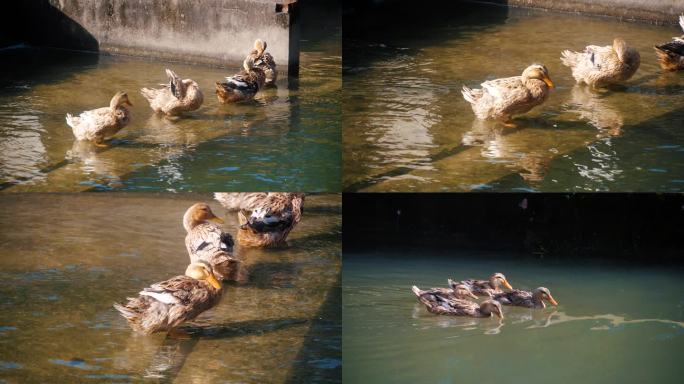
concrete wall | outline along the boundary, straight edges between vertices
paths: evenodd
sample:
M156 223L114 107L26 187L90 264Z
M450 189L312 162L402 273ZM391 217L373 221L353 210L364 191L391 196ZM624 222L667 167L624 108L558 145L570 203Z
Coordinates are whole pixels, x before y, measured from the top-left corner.
M10 3L10 8L14 7L15 21L14 35L30 44L90 50L98 50L102 52L222 65L241 62L250 50L256 37L268 42L268 50L284 68L287 64L298 66L298 5L296 0L24 0Z
M600 15L658 23L671 24L677 22L677 16L684 13L684 0L478 0L481 2L503 4L507 4L513 6L518 6L548 9L586 14Z

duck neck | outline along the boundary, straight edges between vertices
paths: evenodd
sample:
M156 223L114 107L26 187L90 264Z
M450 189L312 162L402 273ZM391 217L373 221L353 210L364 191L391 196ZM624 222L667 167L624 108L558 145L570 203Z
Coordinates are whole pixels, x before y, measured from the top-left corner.
M542 293L539 291L534 291L532 297L532 301L535 308L541 308L541 309L545 308L545 304L542 297Z
M202 223L202 221L195 220L192 216L190 212L191 211L189 211L184 214L183 221L183 226L186 231L186 232L190 232L193 229L198 225Z

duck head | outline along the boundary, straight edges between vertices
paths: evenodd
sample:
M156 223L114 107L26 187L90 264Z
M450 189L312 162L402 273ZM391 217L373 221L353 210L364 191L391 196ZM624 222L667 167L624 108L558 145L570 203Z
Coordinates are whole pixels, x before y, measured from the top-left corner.
M205 281L215 288L220 290L221 285L214 275L213 270L210 264L205 261L199 261L190 264L186 270L185 275L194 279L202 281Z
M501 273L494 273L490 278L490 283L493 287L497 288L503 285L505 288L509 289L513 289L512 287L507 280L505 276Z
M501 304L497 301L492 299L483 301L480 305L480 311L485 315L496 315L500 320L504 318Z
M113 97L110 102L110 107L111 109L115 109L121 107L125 105L132 106L132 103L129 101L127 93L122 91L118 91Z
M183 219L183 225L187 232L196 226L204 222L209 221L215 222L221 224L225 222L222 219L216 216L212 211L208 204L204 203L196 203L189 208L185 213Z
M554 306L558 305L557 301L553 298L548 289L544 287L539 287L535 289L534 289L532 293L535 302L541 303L543 308L545 306L543 302L545 300L547 301Z
M472 292L466 285L462 284L457 284L453 287L454 295L457 299L466 299L468 298L477 299L478 297L472 293Z
M548 69L543 65L539 64L533 64L528 67L524 70L522 74L523 82L527 82L529 80L534 79L543 81L549 88L553 88L554 85L550 78L548 73Z

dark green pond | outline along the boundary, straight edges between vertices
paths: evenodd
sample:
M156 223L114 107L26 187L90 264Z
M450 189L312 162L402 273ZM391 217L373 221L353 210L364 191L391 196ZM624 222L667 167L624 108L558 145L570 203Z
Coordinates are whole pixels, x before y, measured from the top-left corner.
M571 382L580 383L679 383L684 372L680 357L684 351L684 299L681 288L681 269L654 266L628 267L606 263L551 263L520 261L497 261L493 254L461 254L452 250L450 259L432 257L426 250L409 259L386 253L345 255L343 281L343 378L349 382L396 383L454 383L458 382L527 383ZM504 321L432 315L424 309L410 289L413 284L425 288L445 285L447 278L486 278L494 272L503 272L514 287L527 290L542 286L548 287L560 306L539 310L504 306Z

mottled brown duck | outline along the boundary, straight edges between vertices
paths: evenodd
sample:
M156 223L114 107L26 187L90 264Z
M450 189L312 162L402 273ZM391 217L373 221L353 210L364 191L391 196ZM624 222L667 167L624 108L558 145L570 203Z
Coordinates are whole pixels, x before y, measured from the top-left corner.
M227 210L238 210L238 217L240 226L237 233L237 241L241 246L250 247L262 247L275 246L283 243L293 228L300 222L303 211L303 204L306 196L302 193L274 192L262 193L215 193L215 199L223 205Z
M547 301L554 306L559 305L546 287L538 287L532 291L516 290L494 294L493 299L504 305L519 306L530 308L542 309L546 307L544 301Z
M170 331L187 321L191 320L218 303L222 295L221 285L214 275L211 266L205 262L191 263L186 270L185 275L177 276L165 281L154 284L140 292L138 297L128 299L127 304L115 303L114 307L128 322L135 331L145 334Z
M606 46L601 46L589 45L581 52L574 52L567 50L562 52L561 60L564 65L571 68L573 76L578 84L585 83L594 88L604 87L609 85L622 83L632 77L636 72L640 65L640 56L637 50L628 46L624 40L620 38L615 38L612 45Z
M74 116L68 113L66 115L66 121L68 125L72 127L73 133L77 140L82 140L91 141L100 146L105 146L104 140L114 135L126 126L130 121L131 116L130 112L125 106L133 106L128 98L127 93L121 91L116 93L110 101L109 107L104 107L83 112L78 116Z
M470 279L458 282L456 282L450 279L448 281L449 286L453 288L455 286L459 284L463 284L470 289L470 291L476 295L492 297L494 294L503 292L501 288L502 286L508 289L513 289L503 274L497 272L490 276L489 280L482 280Z

